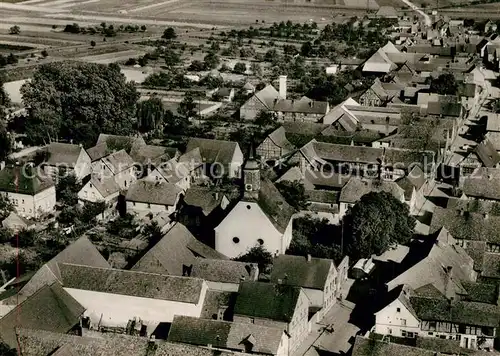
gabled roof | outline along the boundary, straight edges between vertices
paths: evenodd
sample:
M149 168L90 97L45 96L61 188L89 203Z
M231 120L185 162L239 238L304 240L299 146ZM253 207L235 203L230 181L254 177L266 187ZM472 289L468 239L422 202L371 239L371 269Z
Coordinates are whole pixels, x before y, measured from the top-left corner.
M168 337L168 342L182 343L203 346L212 345L212 347L232 350L245 351L249 341L252 345L252 353L271 355L276 355L280 347L281 340L284 332L282 329L247 323L239 323L216 320L203 319L184 316L175 316L170 329Z
M15 331L16 327L32 328L37 329L65 333L71 330L75 325L79 324L80 317L85 310L73 297L66 292L58 282L57 282L42 288L24 301L2 318L0 320L0 338L8 345L12 348L17 348L17 343Z
M43 177L37 174L36 173L36 169L29 173L30 168L17 166L15 167L7 167L0 171L0 192L6 192L17 193L27 195L35 195L49 188L54 187L54 182L48 177Z
M488 139L484 139L481 143L477 145L474 151L485 167L490 167L488 168L495 167L500 161L500 154L496 150L494 146Z
M126 195L126 200L132 202L136 202L160 205L168 205L173 206L177 201L179 195L183 190L175 184L163 182L153 182L145 180L138 180L131 185Z
M290 222L295 211L295 209L288 204L274 184L268 178L263 178L261 181L257 202L259 206L269 219L276 229L282 233L284 233Z
M500 243L500 216L488 216L481 214L470 212L464 212L454 209L448 209L436 207L433 214L430 227L430 234L438 231L441 227L445 227L456 239L463 239L488 242L493 243Z
M475 170L471 176L464 179L462 190L464 194L465 194L469 197L481 199L496 200L500 200L500 169L481 167Z
M291 285L306 288L324 290L330 270L334 264L333 260L312 257L309 262L306 257L302 256L284 255L280 255L273 260L273 267L270 278L272 283L278 283L278 280L282 280L283 284Z
M101 134L100 134L96 143L96 146L104 143L108 144L109 143L127 144L134 145L144 145L146 144L143 138L141 137L123 136L119 135Z
M201 278L205 280L214 282L238 284L243 280L247 280L258 277L256 274L252 276L252 273L255 273L254 267L251 263L242 262L229 260L196 258L193 264L191 275L193 277Z
M221 192L214 192L212 188L207 187L197 186L193 186L186 191L183 201L187 205L200 208L205 216L209 215L220 205L222 200L225 195Z
M424 185L425 181L425 175L421 167L415 165L412 170L408 174L408 175L404 177L397 180L396 182L404 191L406 201L410 199L413 193L413 189L418 190Z
M391 61L385 52L381 49L380 49L372 55L364 64L362 70L363 72L380 73L388 73L396 69L397 69L397 65Z
M486 114L487 118L487 126L486 130L489 132L492 131L496 132L500 132L500 114L492 113L488 113Z
M280 99L281 98L278 91L270 84L254 94L255 97L268 109L271 110L274 104L274 100L276 99Z
M238 315L268 319L277 321L290 322L294 314L301 291L300 287L287 285L262 282L242 282L239 287L238 294L234 308L234 315Z
M391 41L388 41L386 45L384 45L381 49L386 53L400 53L400 52ZM379 8L382 9L382 8L383 7Z
M371 192L386 192L392 195L399 201L404 201L404 191L396 182L373 179L364 179L356 177L352 177L345 185L342 189L340 194L339 201L340 202L353 204L357 202L365 195Z
M87 148L87 153L91 159L91 162L94 162L108 155L110 152L106 143L104 142L102 143L97 145L88 149Z
M205 163L212 163L217 162L226 165L232 163L232 159L236 151L239 147L237 142L210 139L200 138L190 138L186 148L186 153L199 147L200 153L202 158Z
M110 268L109 264L100 253L97 249L87 237L82 237L69 245L62 251L40 268L26 285L19 291L19 300L23 300L31 295L44 286L52 284L55 280L60 280L61 277L59 272L58 263L71 263L106 268ZM15 299L12 303L16 303Z
M457 294L463 295L467 293L462 284L462 281L469 282L475 281L474 262L465 251L465 250L456 244L455 240L445 228L442 228L439 233L428 255L409 269L387 283L388 289L391 290L401 285L407 285L415 290L429 284L435 287L442 294L447 297L453 297ZM451 274L447 269L451 268Z
M417 315L420 320L448 322L467 325L493 327L498 327L500 320L500 312L496 304L490 304L474 302L467 302L461 301L451 302L445 299L439 299L416 297L411 297L410 302Z
M286 136L286 130L284 126L280 126L270 134L268 136L269 139L277 146L287 151L291 151L295 149L295 148L288 140Z
M97 337L85 337L68 334L56 333L38 330L19 328L17 331L19 346L23 356L40 356L55 355L62 351L72 352L76 355L81 356L114 356L119 355L142 356L146 356L151 353L151 347L148 338L132 336L114 333L102 333ZM166 342L159 342L155 344L154 356L212 356L221 355L228 356L235 355L234 353L212 350L191 345Z
M68 288L138 297L188 303L197 303L199 302L204 283L202 279L174 276L154 273L149 273L108 268L93 267L63 263L59 265L63 287Z
M151 145L133 145L130 154L131 157L135 162L143 164L158 164L169 160L173 158L176 158L178 151L176 148L172 148L168 147Z
M89 182L91 184L96 188L103 197L104 198L106 198L111 195L118 193L120 190L120 188L113 177L105 178L101 178L93 176Z
M125 150L121 150L110 154L102 158L102 160L106 166L110 169L113 175L115 175L128 169L134 165L133 159L127 154Z
M226 259L228 258L199 241L193 236L185 226L180 223L176 223L162 238L162 239L149 250L131 269L137 271L155 273L161 273L181 276L183 273L183 265L188 266L193 265L196 261L195 256L200 256L204 258L221 259Z
M322 115L326 114L329 106L328 102L322 101L315 101L306 97L302 97L302 98L298 100L290 99L280 99L275 102L271 109L276 112L295 113L318 114Z
M377 11L376 16L388 18L398 18L398 14L395 8L391 6L380 6L379 10ZM389 43L393 44L390 42L389 42ZM382 47L385 48L385 47L386 46Z
M462 106L460 103L442 102L429 102L427 108L427 115L438 115L455 117L459 117L462 112Z
M78 145L74 144L68 144L64 143L52 142L47 147L47 151L49 155L47 160L44 164L50 165L54 165L58 164L61 165L65 165L70 168L74 168L82 151L84 151L82 147Z

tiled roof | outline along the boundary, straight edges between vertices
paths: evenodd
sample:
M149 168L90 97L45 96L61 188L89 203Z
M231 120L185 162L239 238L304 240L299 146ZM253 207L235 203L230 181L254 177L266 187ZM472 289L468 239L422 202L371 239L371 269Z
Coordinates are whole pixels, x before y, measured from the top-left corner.
M465 298L466 301L470 301L491 304L496 304L498 300L498 286L492 284L469 282L462 282L463 286L467 292L467 296Z
M215 210L221 203L224 194L214 192L212 188L206 187L197 187L193 186L186 191L183 202L188 205L201 208L205 216L207 216Z
M274 104L274 100L278 98L280 98L279 92L270 84L266 86L266 87L259 91L255 93L255 97L265 106L269 109L271 109Z
M282 233L286 230L295 211L295 209L288 204L274 184L268 178L262 178L261 181L257 202L259 206L276 228L276 229Z
M59 264L59 269L61 274L63 287L68 288L123 295L188 303L198 303L200 298L203 284L203 280L196 278L191 278L134 271L130 271L107 268L101 268L67 264Z
M108 149L107 144L104 142L88 149L87 148L87 153L91 159L92 163L108 155L110 152Z
M146 144L143 138L141 137L124 136L116 135L104 134L100 134L96 143L96 146L101 144L106 143L113 141L117 142L118 143L130 143L130 145L144 145Z
M168 342L182 343L203 346L211 345L218 348L241 351L245 351L246 342L250 337L253 346L252 353L271 355L276 355L279 349L283 333L282 329L247 323L238 323L215 320L211 320L182 316L175 316L168 337Z
M301 290L302 288L288 285L259 282L242 282L240 285L234 309L234 314L237 315L262 318L278 321L290 322L294 314Z
M444 295L453 297L457 294L466 294L466 291L462 285L462 281L469 282L475 281L475 274L473 268L474 262L463 249L455 244L455 241L445 228L441 230L429 253L426 257L404 272L389 282L387 284L389 291L400 285L407 285L415 290L426 285L431 284ZM446 269L450 266L452 270L451 279Z
M328 106L328 102L320 101L315 101L304 97L299 100L287 99L283 99L277 100L273 106L272 105L272 110L276 112L292 113L321 114L323 115L327 113Z
M161 273L180 276L183 274L183 265L189 266L195 263L195 254L205 258L226 259L226 257L200 242L193 236L185 226L180 223L176 223L162 238L162 239L149 250L132 268L131 270L154 273Z
M500 161L500 154L496 150L493 144L487 139L486 139L479 143L476 147L474 151L477 155L485 167L490 167L488 168L495 167Z
M397 65L389 59L386 53L381 49L380 49L365 62L363 66L363 72L387 73L388 73L397 68Z
M445 227L456 239L462 239L488 242L495 243L500 243L500 216L484 216L486 215L470 212L462 212L458 210L436 207L432 219L430 227L430 234L438 231L441 227Z
M445 299L436 299L417 297L411 297L410 302L419 319L429 321L433 321L450 322L454 323L478 326L497 327L500 321L500 312L496 304L495 305L483 303L458 301L456 302L451 302Z
M423 170L419 166L415 166L409 173L408 175L404 177L397 180L396 182L404 191L406 201L411 199L413 193L413 189L418 190L424 185L425 181L425 176Z
M121 150L113 153L101 159L105 164L111 171L115 175L128 169L133 166L134 162L132 158L127 154L125 150Z
M500 169L480 167L481 168L476 169L470 177L465 178L462 189L463 193L470 197L481 199L500 200Z
M377 179L365 179L356 177L352 177L344 186L341 191L339 199L339 202L350 203L352 204L357 202L365 195L371 192L386 192L390 194L400 201L404 201L404 191L396 182L379 180Z
M36 172L27 167L7 167L0 171L0 192L9 192L30 195L35 195L45 190L54 186L54 182L49 178L36 175Z
M101 178L92 175L90 182L99 192L104 198L105 198L120 191L120 188L113 177Z
M157 182L153 182L144 180L140 180L133 183L127 192L126 199L127 201L144 203L159 205L168 205L173 206L176 202L179 195L182 191L182 189L173 183Z
M239 284L243 280L251 278L252 268L252 264L248 263L228 260L196 258L193 264L191 276L214 282Z
M286 130L284 126L281 126L275 130L270 134L268 136L269 139L276 145L281 148L285 150L290 151L294 150L295 148L288 140L286 136Z
M104 258L97 249L87 237L81 237L66 247L66 248L45 264L35 273L31 279L19 292L19 300L21 301L28 297L44 286L52 284L55 280L60 280L60 275L58 267L58 263L71 263L106 268L110 267L109 263ZM11 302L16 304L16 298Z
M352 356L399 356L403 355L408 356L435 356L436 352L432 350L427 350L423 349L399 344L391 342L386 342L367 338L357 335L352 352Z
M15 328L18 327L31 328L50 331L65 333L79 323L80 317L85 310L73 297L66 292L58 282L44 287L20 304L6 315L0 319L0 338L13 349L17 347Z
M338 201L338 192L327 190L307 190L306 189L305 194L308 198L306 199L310 202L322 203L329 204L336 204Z
M205 163L212 163L217 162L225 165L232 163L232 159L234 154L238 147L238 143L236 142L220 140L209 139L199 138L191 138L188 143L186 149L186 153L196 148L200 148L200 153L202 158Z
M280 255L274 259L273 266L270 278L272 283L278 283L278 280L282 280L283 284L291 285L306 288L322 290L324 289L330 270L333 264L333 260L312 257L309 262L306 257L302 256L284 255Z
M68 166L66 167L74 168L78 160L80 154L84 149L80 146L75 144L71 144L52 142L47 147L47 151L49 155L46 164L50 165L63 164Z
M463 107L460 103L438 102L429 102L427 108L427 115L437 115L457 117L461 115Z
M175 148L171 148L162 146L148 145L133 145L131 150L130 155L133 160L138 163L145 164L149 163L154 164L158 164L169 160L173 158L176 158L178 150Z

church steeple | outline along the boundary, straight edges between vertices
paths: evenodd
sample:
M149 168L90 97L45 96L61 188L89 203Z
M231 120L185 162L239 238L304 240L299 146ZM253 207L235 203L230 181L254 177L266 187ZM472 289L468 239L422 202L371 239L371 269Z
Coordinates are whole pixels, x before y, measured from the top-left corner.
M253 149L253 145L251 145L249 155L249 157L246 162L243 169L244 187L244 197L254 199L258 198L258 194L260 189L260 169L258 161L254 157Z

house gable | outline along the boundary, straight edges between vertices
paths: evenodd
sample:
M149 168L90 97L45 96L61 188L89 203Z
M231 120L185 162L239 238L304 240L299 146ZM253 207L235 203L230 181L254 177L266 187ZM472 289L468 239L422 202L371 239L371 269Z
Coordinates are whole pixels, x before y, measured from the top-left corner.
M244 253L249 249L259 244L259 239L263 240L263 246L272 253L277 251L282 252L282 241L283 234L279 232L264 212L256 202L250 202L240 201L231 211L221 223L215 228L216 234L215 246L217 251L231 258L236 257Z
M395 299L395 300L375 314L376 322L376 332L383 334L391 334L395 336L401 336L401 331L400 329L409 331L419 329L420 325L420 320L415 316L413 311L408 308L399 298Z

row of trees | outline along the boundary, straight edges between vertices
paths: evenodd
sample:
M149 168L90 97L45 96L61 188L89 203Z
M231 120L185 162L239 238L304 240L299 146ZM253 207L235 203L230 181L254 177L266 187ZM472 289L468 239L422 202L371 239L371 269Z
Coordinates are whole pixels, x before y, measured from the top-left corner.
M81 27L76 23L66 25L63 31L65 32L77 34L84 34L97 35L95 34L103 35L107 37L114 37L119 32L133 33L138 32L145 32L147 29L146 25L138 26L140 25L121 25L117 27L113 25L108 25L104 22L99 26L95 26Z
M18 59L14 54L10 53L10 54L6 56L0 54L0 68L9 65L16 64L18 63Z

